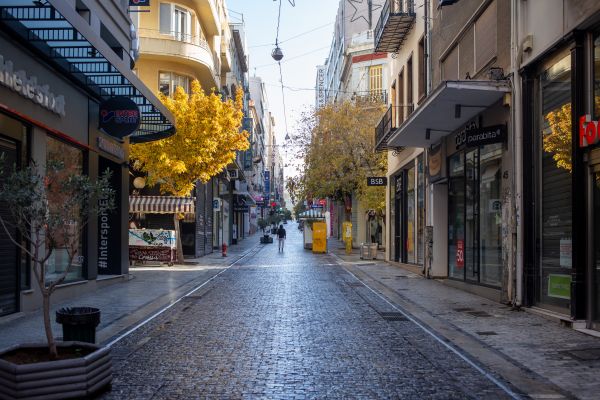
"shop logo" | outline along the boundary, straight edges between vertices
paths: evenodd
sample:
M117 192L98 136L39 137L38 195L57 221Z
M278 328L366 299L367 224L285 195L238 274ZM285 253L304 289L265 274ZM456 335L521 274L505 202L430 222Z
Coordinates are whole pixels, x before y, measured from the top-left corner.
M133 133L139 127L140 121L140 113L137 104L129 98L122 96L116 96L108 99L101 104L99 114L100 122L99 127L104 130L107 134L120 139Z
M600 141L600 126L599 121L592 121L590 115L586 115L579 118L579 147L585 147L596 144Z

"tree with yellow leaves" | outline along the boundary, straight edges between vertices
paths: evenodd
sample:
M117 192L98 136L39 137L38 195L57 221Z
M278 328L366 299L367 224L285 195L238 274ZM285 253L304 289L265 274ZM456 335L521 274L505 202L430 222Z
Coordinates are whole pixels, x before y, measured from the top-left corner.
M374 149L374 127L384 111L383 106L359 104L347 101L342 103L330 104L304 116L301 125L301 135L304 139L304 149L298 153L303 156L306 167L303 175L299 180L305 196L321 198L326 197L342 200L345 196L354 194L361 200L366 208L382 211L385 209L385 189L381 187L366 187L367 176L378 176L385 175L387 168L386 154L376 153Z
M160 94L160 99L174 116L176 133L170 137L157 141L130 145L130 157L134 169L143 172L147 175L147 185L152 186L159 183L161 193L179 196L188 196L198 180L205 183L218 174L235 159L236 151L246 150L249 146L247 132L240 130L243 116L242 91L238 90L235 100L223 101L217 93L204 94L198 81L194 80L191 85L191 92L189 96L181 87L177 87L172 98ZM180 239L178 219L182 216L174 215L179 261L183 259Z
M133 144L130 150L130 157L133 162L133 168L147 174L147 182L151 187L159 182L161 193L182 196L190 195L196 181L207 182L235 159L236 151L246 150L249 145L247 131L240 131L243 116L242 105L242 91L236 92L236 99L224 101L214 92L208 95L203 92L198 81L194 79L189 96L181 87L177 88L172 98L161 94L160 99L175 117L176 133L170 137L152 142Z

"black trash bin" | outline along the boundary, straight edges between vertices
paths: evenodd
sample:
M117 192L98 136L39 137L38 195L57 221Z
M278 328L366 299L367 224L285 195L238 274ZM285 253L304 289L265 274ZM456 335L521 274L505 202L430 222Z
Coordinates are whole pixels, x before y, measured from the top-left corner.
M64 307L56 312L56 322L62 325L63 331L63 341L78 341L91 343L95 343L96 339L96 328L100 322L100 310L92 307Z

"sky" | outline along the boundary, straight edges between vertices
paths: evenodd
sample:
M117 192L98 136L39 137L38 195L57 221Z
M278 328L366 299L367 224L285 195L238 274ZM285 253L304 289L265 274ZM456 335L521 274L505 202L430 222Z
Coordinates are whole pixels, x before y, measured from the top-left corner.
M296 89L284 88L285 107L288 131L291 135L302 111L306 110L315 103L315 92L316 66L324 64L332 40L335 19L339 0L281 0L281 15L279 33L279 41L284 57L281 62L284 86ZM282 144L286 135L284 107L278 66L271 56L276 37L279 0L226 0L231 22L239 22L243 13L249 57L249 75L261 77L266 87L270 109L275 115L277 142ZM290 164L291 154L281 153L289 167L285 169L285 176L296 175L295 167Z

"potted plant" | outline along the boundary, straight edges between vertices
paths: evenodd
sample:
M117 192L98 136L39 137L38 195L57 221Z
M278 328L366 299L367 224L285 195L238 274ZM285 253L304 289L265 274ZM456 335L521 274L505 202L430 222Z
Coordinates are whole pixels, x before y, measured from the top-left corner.
M95 344L74 341L57 343L52 332L50 316L50 298L57 288L66 278L77 256L82 233L91 218L113 209L115 192L110 186L110 170L105 171L97 181L93 181L77 168L69 168L61 161L49 161L44 171L34 163L20 170L7 168L0 155L0 200L10 213L10 218L0 218L0 224L10 239L30 261L36 282L42 296L42 307L46 344L18 344L0 352L0 375L3 379L0 385L0 397L17 398L32 396L60 398L85 397L110 384L112 377L112 364L109 348L101 348ZM67 267L51 280L47 273L48 262L53 253L59 251L67 257Z

